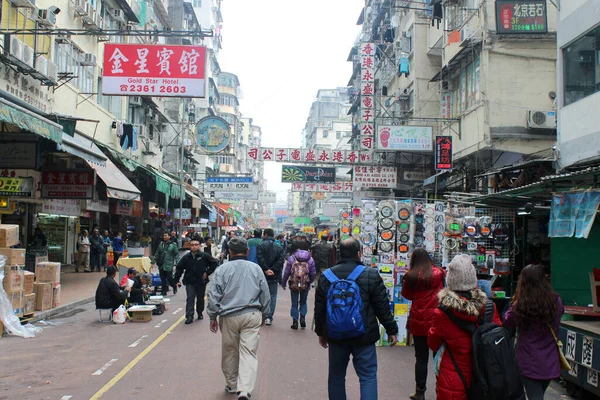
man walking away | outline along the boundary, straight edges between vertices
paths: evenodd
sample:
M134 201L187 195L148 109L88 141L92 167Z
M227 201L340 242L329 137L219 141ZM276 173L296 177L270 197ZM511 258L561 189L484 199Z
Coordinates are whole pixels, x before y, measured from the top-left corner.
M233 230L228 232L228 236L223 240L221 250L221 256L223 259L227 259L227 257L229 254L228 248L228 244L229 240L235 236L235 232Z
M84 266L84 272L90 272L89 265L90 267L90 241L88 235L89 235L88 231L84 229L81 233L78 238L78 259L76 267L74 272L79 272L79 266L82 265Z
M119 259L122 255L124 251L124 248L122 236L122 232L118 232L116 236L113 239L113 255L114 259L113 264L116 267Z
M347 367L352 354L353 364L360 381L361 400L376 400L378 396L377 375L377 359L375 343L380 339L378 320L384 326L392 346L396 345L398 328L389 307L386 288L377 270L362 266L360 260L360 243L352 237L341 242L339 263L321 275L315 294L315 331L319 337L319 343L324 348L329 348L329 365L328 386L329 400L346 400L345 380ZM339 308L340 294L345 286L348 293L358 288L361 296L355 302L354 297L342 297L343 303ZM347 324L340 324L347 316L351 317ZM332 301L336 301L337 308L331 307ZM345 331L340 329L343 325L349 329Z
M316 244L312 248L312 253L317 269L317 283L320 275L323 271L333 266L334 264L334 255L333 246L328 243L328 235L324 233L321 237L321 241Z
M94 229L90 238L90 257L91 269L92 271L96 270L97 272L101 272L101 264L102 256L104 249L104 244L102 236L99 235L98 229Z
M247 260L255 263L258 264L257 254L257 250L258 246L262 241L262 231L261 229L257 229L255 230L254 231L253 238L248 240L248 247L249 249L248 256Z
M246 260L248 250L247 241L240 237L234 237L229 243L230 261L217 269L212 278L212 283L208 295L208 306L207 310L210 320L210 330L216 334L220 327L222 335L222 368L226 383L225 390L229 393L238 393L238 399L248 400L255 386L258 366L257 352L259 341L259 331L261 326L270 310L270 296L267 282L264 274L259 266Z
M189 324L193 323L194 311L194 302L196 302L196 310L199 320L203 320L204 302L206 283L209 275L211 275L218 266L218 261L209 254L200 251L200 239L196 237L190 241L191 251L181 258L177 266L174 281L178 286L182 285L179 281L184 273L183 283L186 287L186 319L185 324Z
M276 306L278 285L281 280L284 260L284 252L283 248L275 243L274 234L274 230L269 228L264 230L264 238L257 248L257 257L259 265L265 273L271 298L271 308L266 318L266 324L271 326Z
M161 281L161 295L166 296L169 286L173 286L173 293L176 294L177 290L176 280L173 279L173 268L179 261L179 251L176 242L173 242L169 234L166 231L163 235L163 241L159 244L153 261L157 264L159 270Z

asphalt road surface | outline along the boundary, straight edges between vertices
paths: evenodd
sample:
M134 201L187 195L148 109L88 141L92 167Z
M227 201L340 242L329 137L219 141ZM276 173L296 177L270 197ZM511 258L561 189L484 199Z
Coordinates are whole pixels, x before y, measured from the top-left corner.
M128 323L121 325L98 322L98 314L92 303L47 321L36 323L44 329L35 339L8 337L0 338L0 399L68 400L89 399L156 399L233 400L237 396L224 393L224 380L220 369L221 335L210 333L208 318L184 326L185 288L172 297L167 312L146 323ZM314 399L319 400L327 399L327 351L319 346L316 335L309 329L294 331L290 329L289 304L289 292L280 290L274 324L261 329L259 352L259 374L252 400ZM414 386L413 373L414 354L412 347L378 348L379 372L379 400L407 399ZM353 369L348 367L347 391L349 400L359 400L359 383ZM565 399L559 386L553 385L545 399ZM431 371L426 399L435 399L433 372ZM309 296L309 323L312 319L312 292Z

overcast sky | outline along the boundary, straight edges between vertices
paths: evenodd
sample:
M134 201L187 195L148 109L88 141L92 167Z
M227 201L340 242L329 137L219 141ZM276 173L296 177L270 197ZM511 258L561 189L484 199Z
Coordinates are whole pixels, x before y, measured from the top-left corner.
M254 124L262 127L264 147L300 147L302 132L312 103L319 89L324 89L347 86L352 70L347 57L360 29L356 22L365 0L307 0L301 1L273 0L224 0L222 4L223 24L223 48L219 56L219 62L222 70L236 74L240 81L243 96L240 100L240 107L244 117L252 118ZM281 183L281 163L268 162L265 167L265 177L268 181L268 189L277 192L278 201L284 201L290 184Z

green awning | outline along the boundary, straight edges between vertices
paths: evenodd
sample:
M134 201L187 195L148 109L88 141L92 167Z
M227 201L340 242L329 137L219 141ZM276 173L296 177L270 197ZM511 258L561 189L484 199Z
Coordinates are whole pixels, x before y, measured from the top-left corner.
M156 186L156 190L160 192L165 194L168 197L172 196L171 195L171 183L165 179L156 174L153 173L153 174L155 178Z
M297 225L312 225L310 217L295 217L294 224Z
M62 126L32 112L16 105L4 99L0 98L0 121L8 123L17 126L22 129L39 135L43 137L51 140L59 144L62 143L62 137L63 133Z

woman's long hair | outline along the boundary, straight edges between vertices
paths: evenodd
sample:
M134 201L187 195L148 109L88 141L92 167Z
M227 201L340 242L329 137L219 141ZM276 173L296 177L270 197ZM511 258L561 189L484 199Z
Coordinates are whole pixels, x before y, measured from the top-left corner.
M433 263L429 255L425 249L419 248L414 250L411 256L409 271L404 275L403 284L414 290L419 290L431 288L431 282Z
M511 302L517 317L517 326L522 329L527 329L538 324L545 324L552 323L555 317L557 306L556 295L547 279L542 265L528 265L521 272L516 291Z

